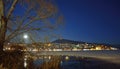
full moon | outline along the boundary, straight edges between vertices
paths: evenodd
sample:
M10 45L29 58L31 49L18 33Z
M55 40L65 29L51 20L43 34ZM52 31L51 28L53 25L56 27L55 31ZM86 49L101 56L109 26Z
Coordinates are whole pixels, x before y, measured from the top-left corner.
M26 35L22 36L26 39L28 38L28 35Z

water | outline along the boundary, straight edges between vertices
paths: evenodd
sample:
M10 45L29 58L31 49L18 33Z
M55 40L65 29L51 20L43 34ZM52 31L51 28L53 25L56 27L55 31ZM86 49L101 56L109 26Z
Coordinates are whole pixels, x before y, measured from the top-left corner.
M34 60L34 65L35 63L36 67L40 67L42 69L120 69L120 64L115 64L106 62L102 60L99 60L94 58L82 57L68 56L40 56L43 58Z
M29 54L23 55L23 54L19 52L11 53L13 52L9 52L7 53L1 54L0 61L1 64L0 64L0 69L2 69L4 68L1 68L3 66L5 68L10 69L120 69L120 65L119 63L115 63L109 62L108 61L94 58L87 57L83 57L69 56L50 56L52 55L43 56L33 55L35 54L27 55ZM113 61L111 58L110 61ZM116 60L118 59L113 59Z
M33 62L36 68L47 69L74 69L76 66L76 69L84 69L84 63L86 58L82 57L78 57L68 56L37 56L39 57L34 58L36 57L31 57L34 59ZM24 65L26 68L26 64ZM26 63L26 59L25 62Z

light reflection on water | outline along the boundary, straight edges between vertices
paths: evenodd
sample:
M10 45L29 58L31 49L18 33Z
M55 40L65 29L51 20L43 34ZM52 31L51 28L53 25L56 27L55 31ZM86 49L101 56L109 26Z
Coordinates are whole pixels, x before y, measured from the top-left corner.
M104 62L102 61L100 61L96 59L84 57L77 57L73 56L75 57L71 56L53 56L47 55L49 56L31 56L31 57L33 60L33 64L35 65L34 69L98 69L98 67L101 67L99 69L107 69L105 68L109 69L107 68L111 69L115 69L114 68L110 68L109 65L110 64L106 64L109 66L105 67L103 66L106 66ZM29 67L27 67L28 65L28 61L27 63L28 58L27 60L28 57L24 58L24 67L27 68ZM116 68L116 69L120 69L120 68Z
M51 58L51 56L49 56L49 61Z
M69 56L66 56L65 59L68 60L69 60Z
M27 67L27 63L25 59L24 64L25 69Z
M27 66L27 60L26 62L27 58L25 56L24 61L24 65L25 69Z
M43 66L44 68L44 65L48 66L49 65L50 66L50 64L52 68L53 67L55 69L66 69L66 67L72 67L68 65L70 65L76 63L74 64L78 63L76 64L81 63L75 58L77 57L63 56L39 56L44 58L34 60L35 65L38 66ZM49 69L49 67L47 68L48 69ZM78 66L79 66L79 65L78 64ZM64 68L64 66L65 66L65 67ZM73 67L73 69L74 69L74 68Z
M107 61L103 61L93 58L83 57L63 56L53 56L49 55L45 56L40 56L32 54L27 54L23 55L19 53L21 52L16 52L14 53L8 53L11 55L6 54L2 56L1 61L2 65L6 68L9 69L120 69L120 64L116 64L105 62Z

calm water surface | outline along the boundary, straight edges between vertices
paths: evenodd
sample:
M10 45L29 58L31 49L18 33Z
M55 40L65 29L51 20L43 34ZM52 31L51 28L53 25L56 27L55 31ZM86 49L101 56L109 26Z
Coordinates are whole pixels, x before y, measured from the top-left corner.
M118 63L111 63L104 60L104 61L99 59L93 58L83 57L67 56L49 56L51 55L45 56L29 55L23 55L21 54L20 56L20 52L14 52L16 53L11 53L3 54L2 57L0 57L1 60L0 61L1 65L0 65L0 69L4 69L2 68L1 67L4 67L8 69L120 69L120 64ZM117 60L116 58L115 60Z
M104 61L93 58L84 57L80 57L66 56L40 56L35 58L34 56L34 62L32 63L34 63L36 68L43 69L120 69L120 64L109 63Z

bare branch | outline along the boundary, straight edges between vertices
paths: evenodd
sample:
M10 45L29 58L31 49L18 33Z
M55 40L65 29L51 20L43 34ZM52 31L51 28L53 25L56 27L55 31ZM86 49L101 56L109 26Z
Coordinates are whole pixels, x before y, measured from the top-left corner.
M9 18L10 17L12 13L15 8L15 4L16 5L18 0L14 0L12 4L10 9L9 10L8 15L7 13L7 18Z
M6 41L8 41L12 39L17 37L17 36L26 32L35 31L40 31L38 32L42 31L47 32L50 30L53 30L58 27L56 26L60 23L57 23L57 21L54 22L56 23L51 22L50 19L51 18L53 18L54 19L56 14L57 14L57 10L55 6L50 2L48 2L45 0L35 0L35 3L32 1L27 0L30 5L30 7L28 6L29 5L25 6L24 14L20 15L16 15L12 14L12 12L15 8L16 3L22 2L21 4L27 4L25 3L24 2L24 0L18 1L20 0L15 0L14 2L13 0L12 6L9 11L8 14L9 21L8 22L8 29L9 31L6 35ZM56 20L57 20L56 18L55 21ZM36 25L38 26L35 26Z

